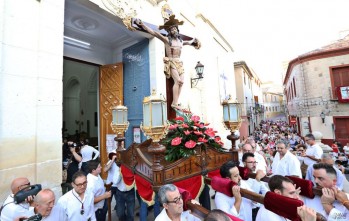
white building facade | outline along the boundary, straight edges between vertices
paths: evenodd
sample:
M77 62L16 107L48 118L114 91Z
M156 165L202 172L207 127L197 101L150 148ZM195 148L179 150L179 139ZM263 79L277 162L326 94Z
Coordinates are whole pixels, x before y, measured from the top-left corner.
M103 114L101 110L102 88L101 75L105 66L111 64L111 68L123 65L124 80L119 82L123 89L122 93L124 104L129 105L133 118L128 120L136 127L141 120L138 109L142 104L131 102L139 96L132 93L141 93L140 101L145 96L149 96L153 87L160 94L166 95L166 87L163 69L164 46L162 42L148 34L139 31L131 32L124 25L121 17L113 16L101 0L86 1L60 0L29 1L25 0L5 0L0 3L3 10L0 16L0 24L2 28L0 36L1 57L0 62L0 128L0 201L8 195L10 183L15 177L27 176L32 183L41 183L44 188L52 188L59 197L61 192L62 172L62 134L65 127L62 122L66 119L66 133L70 134L74 133L73 128L96 136L102 159L106 160L105 138L101 139ZM182 2L174 1L167 1L179 20L185 20L185 25L179 27L181 33L191 37L197 37L202 43L201 50L196 50L191 47L184 47L181 58L184 62L185 82L180 101L184 107L190 107L191 111L199 116L217 130L229 147L231 143L224 138L230 133L224 128L222 121L223 116L221 103L229 94L236 98L234 70L232 56L234 50L205 15L192 7L188 7L187 1ZM137 17L149 23L159 25L163 23L161 8L165 2L150 0L138 1L121 1L137 8ZM195 66L198 61L205 65L204 78L192 88L190 83L192 78L196 77ZM131 129L125 135L132 140L133 133ZM130 67L140 68L143 72L131 71ZM92 69L84 69L80 64L91 65ZM67 37L82 41L69 40ZM129 67L127 62L134 64ZM146 76L139 75L144 72ZM88 75L82 74L89 71Z

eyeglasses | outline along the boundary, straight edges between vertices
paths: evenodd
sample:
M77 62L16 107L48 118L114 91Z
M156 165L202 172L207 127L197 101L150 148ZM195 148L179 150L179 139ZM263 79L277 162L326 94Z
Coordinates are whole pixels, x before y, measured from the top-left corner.
M181 199L182 199L182 198L181 194L180 196L176 198L172 201L167 201L167 203L172 203L179 204Z
M30 182L28 182L28 183L20 185L18 188L20 190L27 188L30 186Z
M298 151L304 152L304 149L299 149Z
M73 183L78 187L81 188L82 186L86 186L88 182L86 180L85 182L78 184Z
M256 162L247 162L245 163L252 164L258 164L258 162L254 161Z
M312 140L310 139L305 139L305 142Z

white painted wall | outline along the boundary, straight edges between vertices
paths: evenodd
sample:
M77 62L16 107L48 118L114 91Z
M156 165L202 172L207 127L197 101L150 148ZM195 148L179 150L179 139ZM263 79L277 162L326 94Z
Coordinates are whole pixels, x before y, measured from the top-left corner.
M5 0L0 2L0 91L0 201L4 200L10 192L9 188L11 182L15 177L27 176L31 183L41 183L44 188L52 188L59 195L61 191L61 141L62 97L63 39L64 0L29 1L25 0Z

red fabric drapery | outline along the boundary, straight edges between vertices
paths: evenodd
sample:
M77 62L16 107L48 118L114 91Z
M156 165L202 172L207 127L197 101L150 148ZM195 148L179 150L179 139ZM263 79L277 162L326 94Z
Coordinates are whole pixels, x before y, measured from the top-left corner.
M302 206L303 202L300 200L295 199L280 195L270 191L266 193L264 200L264 204L265 208L277 214L293 221L301 221L297 214L297 207Z
M124 183L125 183L127 190L131 190L134 186L134 182L135 180L134 175L131 170L126 167L122 165L120 167L120 172Z

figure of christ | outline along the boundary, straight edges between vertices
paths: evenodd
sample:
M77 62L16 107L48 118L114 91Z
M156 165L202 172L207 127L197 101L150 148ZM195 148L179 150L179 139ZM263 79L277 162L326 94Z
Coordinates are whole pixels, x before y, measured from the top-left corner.
M166 57L164 57L164 72L167 78L171 77L174 81L174 85L172 89L173 95L173 99L171 107L177 109L182 109L178 103L178 102L184 81L184 72L183 63L180 58L183 45L189 45L193 46L197 49L201 48L200 47L200 42L195 38L189 41L185 41L180 38L179 32L178 25L182 25L184 21L179 21L175 18L172 14L169 19L163 25L158 28L161 29L165 29L169 35L164 36L159 32L153 30L149 27L144 24L140 19L135 19L135 24L150 34L159 39L165 44L165 51Z

